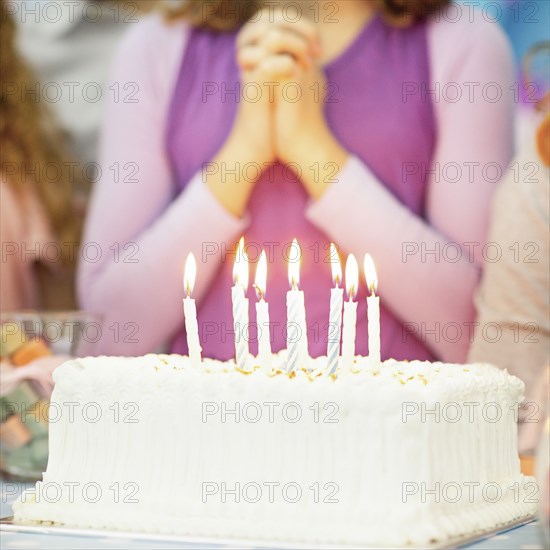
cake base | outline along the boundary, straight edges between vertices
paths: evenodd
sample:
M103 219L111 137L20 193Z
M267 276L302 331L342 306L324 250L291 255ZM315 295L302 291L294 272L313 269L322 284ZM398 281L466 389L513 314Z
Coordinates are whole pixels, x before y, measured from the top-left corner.
M5 517L0 520L0 531L25 533L41 535L50 535L97 539L111 538L124 539L130 539L137 542L159 542L178 543L190 545L194 544L209 545L219 547L220 543L244 549L271 549L275 546L281 549L315 550L348 549L374 550L381 547L380 545L372 546L327 545L323 544L302 544L291 542L251 540L246 539L242 540L153 534L134 532L112 531L75 528L67 526L34 522L16 522L13 517ZM530 515L488 530L465 536L434 543L428 546L423 545L416 548L444 549L452 549L476 543L504 533L530 523L536 519L535 515ZM415 548L412 544L405 548Z

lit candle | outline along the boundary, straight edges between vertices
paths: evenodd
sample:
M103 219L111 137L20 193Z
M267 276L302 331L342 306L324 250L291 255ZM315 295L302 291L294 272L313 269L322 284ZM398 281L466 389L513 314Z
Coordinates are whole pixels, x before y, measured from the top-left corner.
M244 371L247 370L247 365L249 352L248 337L245 337L245 330L248 335L249 312L248 314L249 301L245 296L245 292L248 287L248 259L244 250L244 238L241 238L238 245L233 272L234 285L232 288L232 295L233 315L235 338L235 346L236 364L237 368Z
M186 334L190 360L194 366L200 366L201 360L201 353L202 349L200 345L198 327L196 305L195 300L191 296L195 283L197 267L194 255L190 253L187 258L184 271L184 288L186 296L183 300L184 313Z
M350 254L347 259L345 271L346 292L348 297L348 301L344 303L343 331L342 344L342 365L352 369L355 353L356 325L357 313L357 302L353 301L357 294L358 280L358 265L354 255Z
M342 272L340 260L335 245L331 242L330 251L331 264L333 281L335 286L331 289L330 308L327 347L327 370L329 375L333 375L338 367L338 363L340 352L343 294L343 289L339 287L342 277Z
M298 364L304 366L308 356L307 331L305 308L304 292L298 289L301 251L296 239L294 239L289 251L289 255L288 276L291 289L287 293L287 373L291 373L297 368Z
M266 252L262 250L257 266L255 280L255 287L258 300L256 304L256 315L258 335L258 360L263 370L270 372L272 361L270 337L269 316L269 311L268 304L264 299L266 291L267 267Z
M364 267L367 286L371 293L367 298L368 324L368 337L369 361L374 364L378 364L381 362L380 341L380 311L379 298L376 294L378 282L375 266L372 257L366 253L364 261Z

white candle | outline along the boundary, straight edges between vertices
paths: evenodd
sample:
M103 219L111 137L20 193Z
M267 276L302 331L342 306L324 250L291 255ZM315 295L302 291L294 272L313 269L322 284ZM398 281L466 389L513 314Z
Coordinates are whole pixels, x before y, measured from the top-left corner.
M249 302L245 296L245 292L248 286L248 259L244 250L244 238L241 238L237 249L235 262L233 270L233 275L234 285L232 289L233 320L234 324L235 340L235 350L236 364L237 368L244 371L247 370L247 365L249 353L248 336L249 312L248 314Z
M308 357L307 328L305 312L305 305L304 292L298 289L299 281L299 271L301 251L296 239L294 239L289 251L288 277L291 288L287 293L287 371L290 375L299 365L305 366Z
M267 269L267 263L265 251L262 251L257 267L255 281L255 286L258 300L256 304L256 315L258 335L258 360L263 370L270 372L272 367L272 362L269 321L269 311L268 304L264 299L266 291Z
M331 242L330 253L332 272L332 276L335 287L331 289L330 308L328 333L327 344L327 371L329 375L334 375L338 367L340 350L342 315L343 293L343 289L339 287L342 277L342 271L340 262L335 245Z
M371 293L367 298L368 324L368 336L369 362L373 364L378 364L381 362L380 341L380 312L379 297L375 294L377 289L378 283L375 266L371 256L366 253L364 261L364 267L367 286Z
M186 334L190 360L194 366L200 366L201 360L201 353L202 349L200 345L197 317L196 305L195 300L191 296L195 283L197 267L195 257L191 252L187 258L184 271L184 288L186 296L183 300L184 313Z
M351 370L355 354L356 327L357 311L357 302L354 301L357 291L358 283L358 264L353 254L350 254L347 259L345 271L346 286L346 290L348 297L348 301L344 303L343 333L342 342L342 365Z

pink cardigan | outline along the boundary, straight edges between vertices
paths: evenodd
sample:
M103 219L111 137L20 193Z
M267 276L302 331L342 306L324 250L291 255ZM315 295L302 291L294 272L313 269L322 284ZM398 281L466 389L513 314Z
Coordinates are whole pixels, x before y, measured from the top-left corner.
M509 46L497 23L487 23L477 11L475 18L451 22L444 19L429 22L429 37L432 86L440 95L427 96L434 104L438 137L432 165L429 169L425 220L414 215L391 194L356 157L351 157L330 189L307 209L307 218L347 250L362 258L366 251L376 258L381 298L413 330L418 330L436 355L446 361L465 361L475 318L473 295L479 281L483 246L487 235L489 207L497 182L491 170L491 162L504 172L513 153L513 91L514 70ZM168 25L156 14L138 24L124 39L115 61L106 109L101 152L102 177L96 186L85 233L83 255L78 278L79 296L83 308L106 315L102 339L87 351L96 354L138 355L158 348L182 328L182 262L190 250L200 259L204 242L236 241L246 227L247 219L237 219L224 210L202 182L201 173L174 200L171 169L165 148L166 115L189 31L182 23ZM200 264L200 275L193 295L200 301L219 266L219 254ZM446 247L444 257L420 253L443 249L447 243L457 243L464 250L461 258L453 263L454 247ZM353 220L360 219L364 230L360 236L354 230ZM163 280L163 286L151 288L149 280ZM463 99L455 101L456 83ZM454 341L457 327L462 328L458 341ZM495 89L503 96L494 102Z

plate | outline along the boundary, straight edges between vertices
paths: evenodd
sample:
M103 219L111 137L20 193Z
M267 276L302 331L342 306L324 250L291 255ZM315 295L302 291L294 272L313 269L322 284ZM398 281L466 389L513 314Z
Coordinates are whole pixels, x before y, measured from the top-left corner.
M162 542L206 545L211 544L217 547L221 544L246 549L273 549L330 550L334 549L365 550L373 550L381 547L335 546L288 542L229 539L198 537L154 534L74 528L52 524L48 525L33 523L16 523L12 517L5 517L0 520L0 531L36 534L93 538L108 538L131 539L135 541ZM467 546L503 533L530 523L535 520L535 516L530 515L523 518L512 521L492 529L463 537L459 537L429 546L430 549L449 549ZM406 548L414 548L413 545Z

